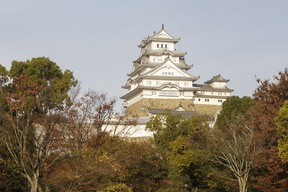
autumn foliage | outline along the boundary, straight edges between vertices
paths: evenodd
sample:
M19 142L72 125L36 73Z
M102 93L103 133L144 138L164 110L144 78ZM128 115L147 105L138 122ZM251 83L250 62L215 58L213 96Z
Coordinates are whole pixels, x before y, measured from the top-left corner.
M277 142L280 137L277 131L277 127L275 122L275 118L278 114L279 110L283 105L285 101L288 97L288 70L286 69L274 77L272 81L268 80L263 80L265 81L258 80L259 86L253 95L253 97L256 102L256 107L251 111L254 115L253 123L257 129L257 137L259 140L263 140L263 144L262 151L259 155L255 162L255 166L253 178L255 188L261 191L286 191L288 188L288 177L287 162L282 161L278 154L278 149Z
M206 116L198 116L188 119L170 114L168 111L158 116L152 117L146 125L147 129L154 132L154 138L130 138L107 129L110 125L126 127L133 126L135 122L114 113L115 98L109 98L107 94L89 90L81 94L80 88L72 72L68 70L62 71L56 63L45 57L40 57L25 61L13 61L10 71L0 65L0 137L1 141L0 150L0 191L59 192L86 191L111 192L174 192L178 191L187 192L263 191L284 192L288 190L287 155L287 127L288 69L281 72L271 80L258 80L259 85L252 97L230 97L224 104L215 127L211 129L208 125Z

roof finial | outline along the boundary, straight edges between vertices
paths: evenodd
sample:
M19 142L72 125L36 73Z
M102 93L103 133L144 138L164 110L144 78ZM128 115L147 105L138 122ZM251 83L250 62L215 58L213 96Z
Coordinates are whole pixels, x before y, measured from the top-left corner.
M162 29L164 29L164 24L162 24Z

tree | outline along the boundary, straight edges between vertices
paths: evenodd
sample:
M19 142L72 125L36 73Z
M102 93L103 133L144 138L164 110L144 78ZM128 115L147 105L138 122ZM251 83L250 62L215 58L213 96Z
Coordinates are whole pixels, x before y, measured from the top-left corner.
M106 126L110 125L111 120L114 116L114 107L116 100L113 98L108 98L107 94L100 94L91 90L87 90L79 100L75 99L72 104L72 105L67 111L65 116L67 121L63 122L64 139L66 144L67 150L72 156L81 158L84 148L88 141L88 139L96 135L98 139L99 139L104 131Z
M231 123L230 122L234 120L234 118L238 115L245 114L248 110L250 108L254 106L255 105L255 101L249 97L245 96L241 98L237 96L232 96L228 98L227 99L222 105L222 109L219 115L217 116L216 127L223 128L224 128Z
M278 153L282 160L284 161L288 160L288 101L286 100L283 106L280 108L279 113L276 117L275 120L277 127L278 132L281 137L278 141L278 148L279 152Z
M13 61L10 71L6 76L2 77L0 90L2 107L0 113L1 124L0 125L2 133L4 136L4 142L10 154L16 163L21 169L21 174L29 183L31 192L41 191L42 188L40 180L44 163L47 158L48 154L56 150L56 145L59 141L59 133L61 128L58 125L62 118L66 108L70 106L70 100L68 95L68 91L77 84L72 72L68 70L62 72L59 66L48 58L43 57L40 57L25 61ZM2 66L1 72L4 71Z
M279 73L273 77L273 81L269 80L257 80L259 84L253 95L253 99L257 102L256 103L255 107L251 108L249 113L254 115L250 122L246 122L254 126L255 139L263 141L262 148L261 152L255 160L254 163L254 168L252 174L253 183L253 187L258 190L265 191L271 191L280 192L284 190L288 189L287 182L288 184L288 174L286 166L284 162L279 158L278 154L277 141L279 137L274 119L277 115L280 109L283 105L288 96L288 71L286 68L284 71Z
M160 188L165 184L164 180L166 176L165 166L163 160L159 155L155 147L154 143L149 139L138 139L134 140L132 139L118 144L118 148L114 148L114 152L110 153L115 157L115 162L119 170L117 179L113 179L119 182L123 182L127 185L131 187L135 191L140 192L155 191Z
M118 116L114 112L115 98L108 98L107 94L102 93L100 94L94 91L89 90L83 94L80 98L76 97L79 92L77 88L71 96L74 99L60 124L63 134L61 155L54 165L47 172L47 181L53 189L58 191L63 190L73 191L78 190L96 190L105 188L112 183L116 184L111 180L115 180L120 177L123 167L128 169L126 164L123 165L118 163L122 156L126 163L130 153L122 152L126 146L124 143L126 139L119 137L118 132L114 131L120 124L122 131L134 123L134 121L130 121ZM116 157L114 157L120 153L125 155Z
M211 131L210 140L208 143L209 147L212 157L212 161L220 164L229 169L238 180L238 187L240 192L247 192L248 188L248 180L249 174L252 168L254 160L260 151L260 146L257 142L254 137L254 132L253 128L246 125L244 120L238 115L234 121L233 123L230 119L229 125L221 129L215 129Z
M111 186L107 187L105 190L105 192L132 192L132 189L123 183L121 183ZM100 192L102 192L101 190Z
M207 133L209 129L206 123L206 117L193 117L190 119L185 119L180 116L175 116L167 113L159 116L152 117L146 126L150 130L155 132L154 139L156 145L162 158L166 161L167 167L166 167L168 176L167 180L169 184L166 187L167 191L171 190L176 191L182 190L187 191L207 190L216 191L226 191L227 186L221 181L214 177L214 170L211 169L212 165L208 158L209 156L208 151L205 147Z
M49 182L50 189L57 191L81 191L98 190L106 188L112 181L117 175L118 168L115 165L115 160L113 156L108 152L114 147L115 143L120 142L120 138L113 138L106 134L102 133L104 134L99 138L95 135L89 138L85 144L84 149L80 157L76 154L63 154L46 170L45 175L46 175L45 179L48 184ZM46 163L49 163L54 160L52 159Z
M26 180L22 177L19 173L21 170L19 166L15 163L7 150L5 145L1 141L0 146L0 191L6 192L10 192L27 191L28 189Z

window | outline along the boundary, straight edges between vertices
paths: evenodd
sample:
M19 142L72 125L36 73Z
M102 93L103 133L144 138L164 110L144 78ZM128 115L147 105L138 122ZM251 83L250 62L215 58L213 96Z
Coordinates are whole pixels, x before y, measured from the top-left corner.
M148 85L151 85L151 81L149 79L147 82Z
M201 101L200 97L198 100L199 101Z
M165 44L165 48L167 48L167 44Z
M222 100L218 100L218 102L222 102Z
M172 76L175 74L172 72L162 72L162 75L165 75L170 76L168 75Z
M209 102L209 99L205 99L205 102Z
M163 44L161 44L161 48L163 48Z
M157 44L157 48L159 48L159 44Z

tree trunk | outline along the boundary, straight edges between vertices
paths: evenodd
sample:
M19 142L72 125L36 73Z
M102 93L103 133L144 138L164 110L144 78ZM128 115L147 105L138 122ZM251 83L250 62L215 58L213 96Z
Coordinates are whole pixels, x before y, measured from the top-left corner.
M38 185L38 181L37 181L33 178L30 183L31 189L30 187L30 192L37 192Z
M37 171L36 173L34 173L32 178L28 179L28 180L30 184L30 192L42 192L42 191L39 185L39 175Z
M245 175L241 177L236 178L238 179L239 188L239 192L247 192L247 180Z

